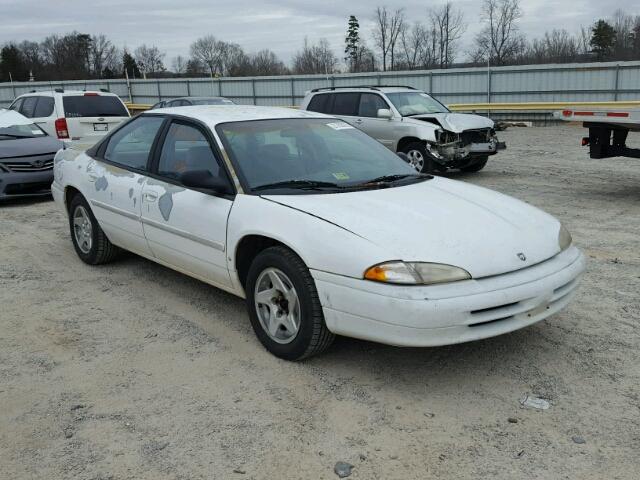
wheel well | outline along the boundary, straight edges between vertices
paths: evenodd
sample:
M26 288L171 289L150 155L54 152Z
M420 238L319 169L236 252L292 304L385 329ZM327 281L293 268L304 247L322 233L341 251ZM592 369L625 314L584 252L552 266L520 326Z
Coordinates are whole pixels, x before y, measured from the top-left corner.
M248 235L243 238L238 245L235 256L235 264L239 279L244 289L249 269L256 256L264 250L273 246L282 246L289 248L288 246L272 238L259 235Z
M68 211L72 200L76 194L80 194L79 190L78 190L74 187L68 186L65 190L65 194L64 198L65 202L65 205Z
M403 137L405 138L400 139L397 145L397 151L400 152L408 145L411 143L418 142L422 142L424 141L416 137Z

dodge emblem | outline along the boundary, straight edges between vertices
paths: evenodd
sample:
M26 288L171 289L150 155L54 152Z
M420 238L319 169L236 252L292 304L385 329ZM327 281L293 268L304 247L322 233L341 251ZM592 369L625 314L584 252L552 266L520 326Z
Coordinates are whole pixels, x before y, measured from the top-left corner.
M522 261L526 261L526 257L524 253L518 253L517 255L520 260Z

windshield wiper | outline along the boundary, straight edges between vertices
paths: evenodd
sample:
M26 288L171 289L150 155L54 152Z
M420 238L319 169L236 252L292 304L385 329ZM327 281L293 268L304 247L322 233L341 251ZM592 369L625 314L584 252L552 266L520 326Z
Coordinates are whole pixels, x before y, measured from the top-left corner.
M379 183L389 183L411 177L417 179L427 179L434 178L430 175L423 174L417 173L413 173L409 174L402 174L386 175L375 178L362 183L362 185L372 184Z
M15 138L35 138L34 136L28 135L24 135L5 133L1 133L0 131L0 136L5 136Z
M312 190L315 189L342 189L343 187L335 183L329 182L309 180L287 180L272 183L264 184L253 188L254 191L281 188L306 189Z

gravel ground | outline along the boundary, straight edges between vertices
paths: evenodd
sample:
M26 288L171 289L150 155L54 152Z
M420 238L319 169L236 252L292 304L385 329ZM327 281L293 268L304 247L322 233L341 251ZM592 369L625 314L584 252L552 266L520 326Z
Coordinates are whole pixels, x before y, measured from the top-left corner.
M482 173L450 176L511 194L560 217L588 256L588 269L576 299L565 311L528 329L484 341L442 348L400 349L341 337L326 354L301 363L282 362L264 351L252 333L242 300L131 254L108 266L90 267L80 262L73 251L64 217L49 200L10 203L0 208L0 477L10 479L198 479L337 478L333 467L339 460L353 464L352 479L459 479L484 477L506 479L633 479L640 469L640 338L637 327L640 316L640 161L631 159L590 160L578 143L584 131L574 126L512 129L502 133L510 148L493 158ZM520 401L527 393L549 400L548 410L522 407Z

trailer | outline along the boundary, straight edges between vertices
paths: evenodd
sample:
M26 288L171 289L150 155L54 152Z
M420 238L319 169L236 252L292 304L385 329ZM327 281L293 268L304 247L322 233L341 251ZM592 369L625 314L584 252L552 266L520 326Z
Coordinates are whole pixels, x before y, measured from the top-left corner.
M595 109L566 109L558 112L554 112L554 116L559 119L570 122L582 122L584 127L589 129L589 137L582 137L582 146L589 146L591 158L599 159L619 156L623 157L640 158L640 149L627 147L626 143L629 132L640 132L640 109L612 109L597 108Z

